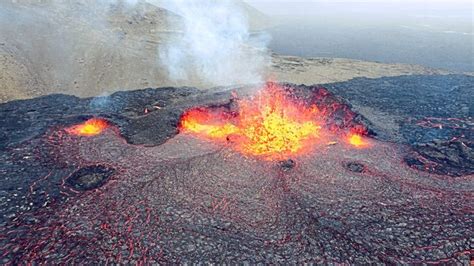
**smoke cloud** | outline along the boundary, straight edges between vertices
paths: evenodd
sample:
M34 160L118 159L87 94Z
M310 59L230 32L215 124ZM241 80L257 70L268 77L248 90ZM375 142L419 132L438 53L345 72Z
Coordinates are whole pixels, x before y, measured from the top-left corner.
M269 38L262 34L252 36L249 30L248 20L244 12L237 2L230 0L206 0L194 1L179 0L175 1L166 1L165 7L181 16L184 22L182 36L171 41L159 48L159 56L161 65L168 70L170 77L175 80L185 80L197 78L213 85L251 84L263 82L265 70L269 62L269 58L266 47Z

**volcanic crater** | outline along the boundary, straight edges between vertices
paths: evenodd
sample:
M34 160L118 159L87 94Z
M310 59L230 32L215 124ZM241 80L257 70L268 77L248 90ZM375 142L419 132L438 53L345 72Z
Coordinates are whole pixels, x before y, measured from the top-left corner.
M260 87L221 88L205 91L192 88L165 88L120 92L104 97L82 99L66 95L52 95L29 100L14 101L0 105L2 135L0 145L2 189L0 254L4 263L139 263L178 263L204 261L212 262L287 263L469 263L472 257L473 188L472 117L469 107L472 102L474 77L460 75L441 76L406 76L376 79L359 78L347 82L315 86L269 83Z

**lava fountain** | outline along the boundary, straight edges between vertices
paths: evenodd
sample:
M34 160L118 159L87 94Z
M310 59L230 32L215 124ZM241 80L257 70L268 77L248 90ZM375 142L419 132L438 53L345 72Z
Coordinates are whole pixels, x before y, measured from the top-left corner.
M180 126L180 131L218 141L227 141L233 143L236 149L242 153L261 157L267 159L282 159L304 153L320 140L323 133L321 115L317 105L306 105L293 99L290 94L281 87L273 83L268 83L265 88L249 99L237 99L238 111L232 112L223 108L208 108L204 107L194 108L185 112L181 119Z

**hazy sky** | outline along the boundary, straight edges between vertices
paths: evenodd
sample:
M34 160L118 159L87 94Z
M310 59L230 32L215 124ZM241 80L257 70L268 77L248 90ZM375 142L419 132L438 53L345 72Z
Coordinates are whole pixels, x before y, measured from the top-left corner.
M465 13L470 13L472 18L473 5L471 0L244 0L261 11L270 15L301 14L299 13L309 14L316 10L323 5L334 5L343 6L347 9L352 6L363 5L373 5L374 10L375 9L383 8L385 6L389 6L404 9L416 9L420 12L423 12L423 9L434 9L461 10Z
M332 3L336 2L343 3L403 3L407 4L414 3L426 3L424 4L439 3L456 4L463 3L472 4L472 0L298 0L294 1L290 0L245 0L246 2L253 3L264 3L268 4L277 3L293 3L297 2L316 3Z

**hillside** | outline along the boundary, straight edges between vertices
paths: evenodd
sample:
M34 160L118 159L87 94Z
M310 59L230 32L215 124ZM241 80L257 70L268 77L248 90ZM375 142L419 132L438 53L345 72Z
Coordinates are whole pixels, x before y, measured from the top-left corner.
M165 70L159 64L158 52L160 45L180 36L180 17L172 12L157 5L155 1L140 2L132 7L123 4L107 5L93 5L91 1L72 1L67 4L57 4L57 1L30 1L25 0L14 3L2 3L0 35L0 102L28 98L54 93L63 93L81 96L91 96L108 94L118 90L168 86L192 86L204 88L216 85L207 83L197 77L178 82L169 79ZM308 84L342 81L357 77L372 77L393 76L405 74L443 74L448 72L417 66L384 64L345 59L306 59L272 54L272 64L268 66L268 78L276 80ZM266 23L267 18L258 11L242 2L241 8L246 11L253 29L257 29Z

